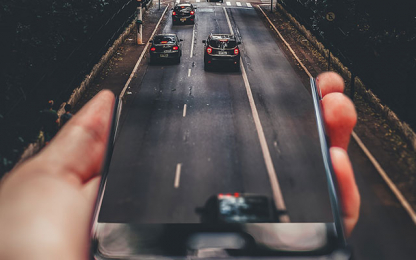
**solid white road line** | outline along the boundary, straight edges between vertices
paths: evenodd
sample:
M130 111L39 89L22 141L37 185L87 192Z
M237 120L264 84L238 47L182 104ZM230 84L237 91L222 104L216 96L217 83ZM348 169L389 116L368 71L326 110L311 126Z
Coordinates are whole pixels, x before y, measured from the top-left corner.
M251 3L247 3L247 7L252 7Z
M256 106L246 72L243 63L241 56L240 59L240 66L249 102L253 117L262 151L271 186L276 207L280 211L286 211L286 207L277 177L265 136L263 129ZM280 222L286 223L290 222L290 217L286 214L281 214L279 217ZM233 30L229 19L228 14L225 8L223 9L225 13L230 32L233 35Z
M352 135L354 139L369 159L377 171L390 188L409 215L414 223L416 224L416 214L410 204L405 198L395 184L391 180L386 173L382 168L378 162L366 147L356 133L353 130ZM279 36L284 43L309 77L312 77L311 73L310 73L297 56L293 50L274 25L273 24L265 13L259 5L259 9L263 14Z
M372 155L355 132L353 132L352 135L354 139L370 160L383 179L395 195L404 208L410 216L415 225L416 223L416 214L410 204L405 198L397 187L382 168L378 162Z
M179 187L180 180L180 176L181 172L182 163L178 163L176 167L176 170L174 183L174 187L177 188Z
M237 7L238 6L242 6L243 5L239 2L236 2Z
M191 69L188 69L188 77L192 76L191 75Z
M231 6L231 3L230 2L226 2L227 5L230 6Z
M150 42L148 41L139 58L133 70L122 91L121 90L120 98L122 99L132 79L136 73L138 69L140 63L144 56L147 52L147 48L149 47ZM165 14L168 9L169 5L165 7L165 9L155 28L150 38L148 39L152 39L156 32Z
M183 117L186 117L187 108L187 104L184 104L183 111Z
M233 31L229 18L228 14L225 7L223 7L224 12L226 16L227 23L229 27L230 33L233 34L234 34Z
M246 90L255 124L263 155L269 177L272 188L274 201L275 199L276 208L281 211L286 211L286 207L280 187L274 166L271 157L270 153L265 136L254 100L249 83L242 59L240 57L240 65ZM287 214L283 214L279 216L280 222L288 223L291 220Z
M191 45L190 58L194 57L193 56L194 45L195 31L195 22L193 26L192 38Z

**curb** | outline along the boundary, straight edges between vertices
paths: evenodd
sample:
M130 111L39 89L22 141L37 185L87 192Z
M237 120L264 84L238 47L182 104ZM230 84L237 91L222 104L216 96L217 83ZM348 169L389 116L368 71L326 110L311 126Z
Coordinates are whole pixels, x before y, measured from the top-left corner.
M130 83L132 80L137 71L142 59L147 52L150 42L149 40L153 38L159 26L169 7L169 4L168 4L162 14L161 17L156 25L154 30L148 40L144 48L129 77L119 96L121 100L122 99L123 99L127 89L129 87Z
M416 150L416 134L412 128L406 123L401 121L395 113L387 106L382 104L381 101L371 90L367 89L365 85L359 77L355 77L354 83L357 91L376 111L381 113L386 119L389 123L391 127L397 130L401 135L410 145L415 152ZM281 4L277 3L276 2L276 6L290 21L312 44L316 48L318 49L320 53L326 57L328 56L328 51L323 44L318 41L312 33L308 30L295 19L291 14L287 12ZM341 63L340 60L331 53L331 64L341 75L345 79L351 79L351 73L348 68Z

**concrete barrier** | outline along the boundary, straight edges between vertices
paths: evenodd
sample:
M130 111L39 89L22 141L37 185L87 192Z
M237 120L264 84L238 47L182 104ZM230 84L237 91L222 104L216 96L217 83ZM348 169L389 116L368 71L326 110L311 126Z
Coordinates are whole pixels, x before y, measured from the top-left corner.
M399 132L403 138L407 141L414 151L416 151L416 135L413 129L406 123L401 121L393 111L388 107L382 104L381 100L369 89L367 89L365 85L359 77L355 77L355 87L358 93L375 109L383 115L391 127ZM278 3L276 5L276 9L282 12L289 20L312 44L324 57L328 57L329 50L326 49L324 45L315 38L312 33L308 30L302 25L289 13L285 10L283 6ZM345 80L349 81L351 77L351 73L347 67L343 65L341 61L331 53L331 65Z

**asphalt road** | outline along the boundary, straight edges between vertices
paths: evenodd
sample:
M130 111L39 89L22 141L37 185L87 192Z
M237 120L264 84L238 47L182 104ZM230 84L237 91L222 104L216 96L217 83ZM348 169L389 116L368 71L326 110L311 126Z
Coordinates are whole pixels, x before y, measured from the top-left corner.
M203 40L211 33L230 33L224 9L220 7L199 7L195 35L192 25L172 26L170 19L163 31L167 33L176 33L183 41L183 56L180 65L164 64L149 66L136 94L128 107L128 113L121 127L115 149L101 215L103 221L147 223L196 223L200 221L195 209L204 205L209 197L218 193L239 192L263 194L272 197L271 187L243 79L242 72L233 72L224 67L210 73L203 70ZM326 182L321 159L311 98L278 48L268 30L262 24L253 8L230 8L228 12L233 29L243 42L241 49L248 77L273 162L291 222L328 222L332 220L326 188ZM175 188L176 168L181 164L180 181ZM190 59L190 54L193 34L195 54ZM272 68L278 67L280 72L272 74ZM260 37L262 41L261 49L257 41ZM188 107L184 116L184 104ZM252 26L260 29L252 30Z
M257 193L273 197L273 190L248 97L242 72L233 72L222 69L206 72L203 68L203 40L211 33L230 33L225 12L226 10L235 34L241 38L242 59L282 195L291 222L328 222L332 220L323 168L321 161L311 97L300 79L303 75L297 75L276 42L272 32L263 24L254 8L230 4L198 3L196 25L172 26L170 18L163 29L164 33L176 33L183 40L183 55L180 65L173 64L141 65L144 76L131 87L133 94L127 101L115 147L109 177L99 218L99 222L146 223L198 223L200 219L195 209L204 205L209 196L219 193L238 192ZM361 218L350 240L357 259L415 259L416 228L356 144L352 143L349 151L362 198Z

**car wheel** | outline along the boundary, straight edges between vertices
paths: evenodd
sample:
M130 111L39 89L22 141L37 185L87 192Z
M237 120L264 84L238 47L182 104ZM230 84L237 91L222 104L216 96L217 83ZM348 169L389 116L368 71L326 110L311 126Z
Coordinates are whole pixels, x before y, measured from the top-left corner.
M181 61L180 57L179 57L175 59L175 63L178 64L180 64L180 59Z
M239 63L235 64L234 70L237 72L241 71L240 70L240 63L238 62Z

